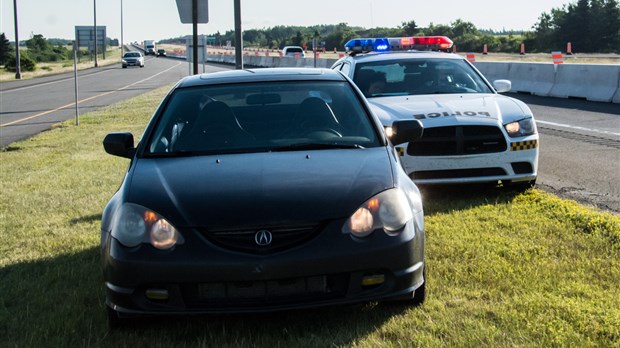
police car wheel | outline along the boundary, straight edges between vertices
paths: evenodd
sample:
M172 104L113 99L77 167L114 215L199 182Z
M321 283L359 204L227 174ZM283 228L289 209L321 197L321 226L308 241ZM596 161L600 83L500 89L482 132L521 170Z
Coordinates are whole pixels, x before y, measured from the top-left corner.
M528 181L512 182L507 183L506 187L511 190L518 191L524 191L526 190L534 187L536 183L536 179Z

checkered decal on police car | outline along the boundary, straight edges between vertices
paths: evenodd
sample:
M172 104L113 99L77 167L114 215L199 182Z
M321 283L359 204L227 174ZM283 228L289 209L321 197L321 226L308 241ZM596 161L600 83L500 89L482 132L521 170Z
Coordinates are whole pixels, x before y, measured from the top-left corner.
M396 149L398 155L400 156L404 156L404 148L400 147L396 147L395 149Z
M528 141L516 142L511 143L511 151L519 151L524 150L535 149L538 145L538 141L536 140L532 140Z

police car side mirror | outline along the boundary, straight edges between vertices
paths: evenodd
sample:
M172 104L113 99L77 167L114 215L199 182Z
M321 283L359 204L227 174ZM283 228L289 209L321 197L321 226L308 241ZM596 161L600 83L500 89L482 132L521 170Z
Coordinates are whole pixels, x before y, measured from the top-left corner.
M418 120L406 120L402 121L395 121L392 125L392 135L389 137L393 145L397 145L417 140L421 138L423 134L423 127L422 123Z
M495 80L494 82L493 80L493 85L496 91L499 93L509 92L511 89L511 81L509 80Z

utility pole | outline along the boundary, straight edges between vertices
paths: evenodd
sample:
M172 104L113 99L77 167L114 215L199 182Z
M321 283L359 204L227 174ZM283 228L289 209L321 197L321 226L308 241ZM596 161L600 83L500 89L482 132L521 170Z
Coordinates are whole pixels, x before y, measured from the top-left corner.
M192 24L193 34L192 41L193 49L192 53L193 65L193 75L198 74L198 22L198 0L192 0Z
M97 24L96 17L97 19L96 12L96 0L93 0L94 4L94 57L95 61L94 66L97 67L98 67L98 63L97 40Z
M17 5L17 0L13 0L14 4L14 20L15 32L16 64L16 71L15 78L17 79L21 79L21 67L19 43L18 26Z
M243 69L243 44L242 39L241 16L241 9L240 0L234 0L234 9L235 31L235 55L236 69Z

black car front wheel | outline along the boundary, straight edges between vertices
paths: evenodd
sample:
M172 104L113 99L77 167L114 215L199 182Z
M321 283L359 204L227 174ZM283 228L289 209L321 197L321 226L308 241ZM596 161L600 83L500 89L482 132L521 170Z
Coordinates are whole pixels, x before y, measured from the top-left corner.
M425 302L426 296L426 287L428 280L427 276L426 265L423 272L424 276L424 283L416 290L405 295L394 298L388 300L383 304L390 305L408 305L416 307L421 305Z
M120 318L118 312L110 307L106 305L106 310L108 325L110 329L116 329L122 326L123 320L124 319Z

